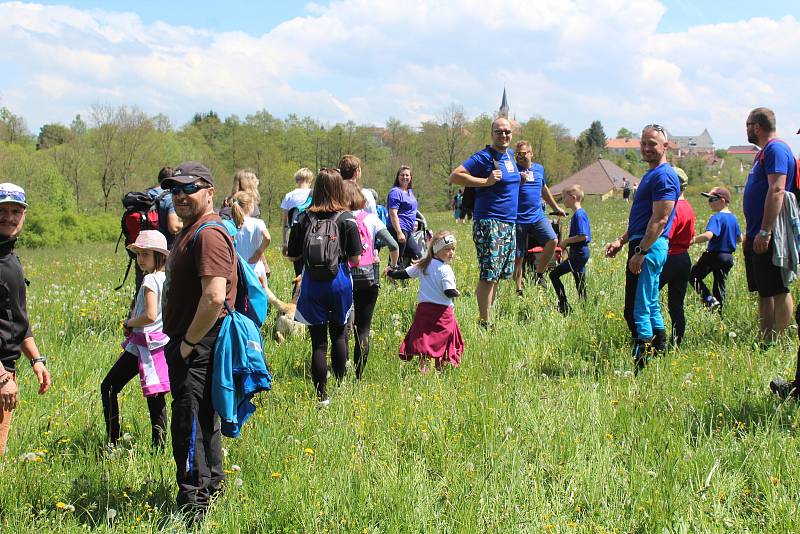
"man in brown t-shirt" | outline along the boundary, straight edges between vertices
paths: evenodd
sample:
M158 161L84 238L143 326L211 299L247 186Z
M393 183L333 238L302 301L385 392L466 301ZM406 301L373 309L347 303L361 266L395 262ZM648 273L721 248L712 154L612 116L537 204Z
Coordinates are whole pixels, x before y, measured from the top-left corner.
M236 296L237 276L233 242L213 209L214 180L209 170L199 162L185 162L175 168L172 175L161 182L162 188L171 190L176 213L183 223L183 228L176 240L167 261L163 303L163 330L171 338L165 349L173 398L171 427L173 454L176 463L178 491L177 504L185 510L191 522L201 521L208 507L211 495L220 488L223 478L220 421L212 406L211 383L215 343L226 312L224 302L233 308ZM199 231L200 226L213 223Z

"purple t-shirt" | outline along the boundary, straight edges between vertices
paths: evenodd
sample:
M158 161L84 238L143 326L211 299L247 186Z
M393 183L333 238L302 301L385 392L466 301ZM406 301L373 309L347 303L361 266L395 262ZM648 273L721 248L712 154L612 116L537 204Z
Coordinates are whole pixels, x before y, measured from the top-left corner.
M776 140L767 143L763 150L763 156L759 153L756 157L746 183L743 195L743 210L746 222L746 234L748 238L755 238L761 229L765 202L768 190L768 174L783 174L787 176L785 187L785 191L793 191L794 181L796 174L796 161L790 149L786 143Z
M387 209L397 209L400 227L405 232L409 233L413 232L416 219L416 215L418 204L412 189L404 191L399 187L395 186L389 192L387 196Z
M504 154L496 151L488 144L484 149L476 153L462 164L470 175L475 177L486 178L497 168L502 172L502 179L489 187L475 187L475 201L473 213L473 220L492 219L511 224L516 223L519 196L520 176L514 157L513 151L507 149Z
M668 200L676 203L680 195L680 181L672 166L667 163L662 163L645 174L640 182L633 200L629 217L628 230L629 239L634 240L643 237L650 219L654 202ZM676 207L673 207L661 236L668 237L671 229Z

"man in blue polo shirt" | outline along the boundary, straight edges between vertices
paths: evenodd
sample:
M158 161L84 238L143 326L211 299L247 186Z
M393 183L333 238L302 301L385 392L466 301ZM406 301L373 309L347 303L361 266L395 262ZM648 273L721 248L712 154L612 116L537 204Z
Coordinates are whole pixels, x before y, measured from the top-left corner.
M451 173L449 180L451 184L476 188L473 218L473 235L480 267L480 273L476 293L481 325L488 327L491 307L496 297L497 281L511 277L514 265L515 239L515 229L520 181L520 175L514 159L513 151L509 149L512 137L511 124L506 118L498 118L491 125L492 143L473 155Z
M557 243L557 236L542 207L543 199L553 211L565 217L566 213L559 207L546 184L545 169L541 164L533 162L533 151L529 141L519 141L516 145L515 157L521 176L516 224L516 244L514 277L518 295L523 295L522 278L522 267L525 253L528 249L528 237L532 236L537 244L543 247L535 268L535 280L538 285L544 285L544 273L555 251Z
M780 269L772 263L773 251L772 230L783 203L784 191L792 191L796 161L788 145L777 138L775 116L772 110L765 108L755 108L749 115L746 121L748 141L762 148L756 157L746 183L743 195L743 210L746 222L745 237L743 249L749 291L758 292L759 304L760 337L763 344L768 345L791 323L793 301L789 289L783 282Z
M659 125L651 124L643 129L640 142L640 152L649 169L640 182L633 199L626 232L608 245L605 252L607 257L614 257L622 248L625 243L629 243L625 293L625 317L634 339L633 358L638 371L645 366L653 347L663 347L666 343L666 332L658 298L660 273L666 260L668 248L668 237L672 223L675 206L680 194L680 181L676 173L666 160L668 142L666 130Z

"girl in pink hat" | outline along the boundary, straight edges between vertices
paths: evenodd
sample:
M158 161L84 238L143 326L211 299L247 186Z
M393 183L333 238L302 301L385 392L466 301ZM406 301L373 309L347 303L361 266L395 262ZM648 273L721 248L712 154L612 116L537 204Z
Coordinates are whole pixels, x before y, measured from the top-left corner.
M164 349L169 339L162 331L162 292L165 279L164 270L168 253L166 239L162 233L156 230L145 230L140 232L134 243L126 247L136 254L136 262L145 275L128 318L123 323L124 340L122 344L123 350L101 384L101 392L108 439L111 444L116 444L120 436L119 409L117 395L130 380L139 374L143 393L147 400L152 430L152 444L157 447L163 447L166 429L166 408L165 393L170 391L170 387Z

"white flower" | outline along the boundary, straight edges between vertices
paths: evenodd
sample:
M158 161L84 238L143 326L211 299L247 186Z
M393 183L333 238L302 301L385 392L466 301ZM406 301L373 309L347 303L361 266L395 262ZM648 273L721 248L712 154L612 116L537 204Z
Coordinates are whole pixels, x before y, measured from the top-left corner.
M227 458L228 454L228 449L226 448L222 448L222 453L224 458Z
M126 442L129 442L133 440L133 436L129 433L125 432L121 438L121 439Z
M31 461L35 461L37 457L37 454L33 452L26 452L20 457L22 460Z
M234 481L233 483L235 487L240 487L243 485L243 481L241 478L237 477Z
M113 520L117 515L117 511L113 508L109 508L107 511L106 516L108 520Z
M731 330L728 334L728 337L732 339L736 338L737 336L736 332L732 331Z
M506 427L505 432L508 436L509 435L513 434L513 428L509 426L510 427Z
M234 472L238 472L242 469L241 468L239 465L235 464L231 466L231 470Z
M74 505L70 504L66 504L68 505L65 505L64 510L70 512L74 512L75 510L75 509Z
M416 395L415 399L417 402L421 402L423 399L424 398L420 395Z

